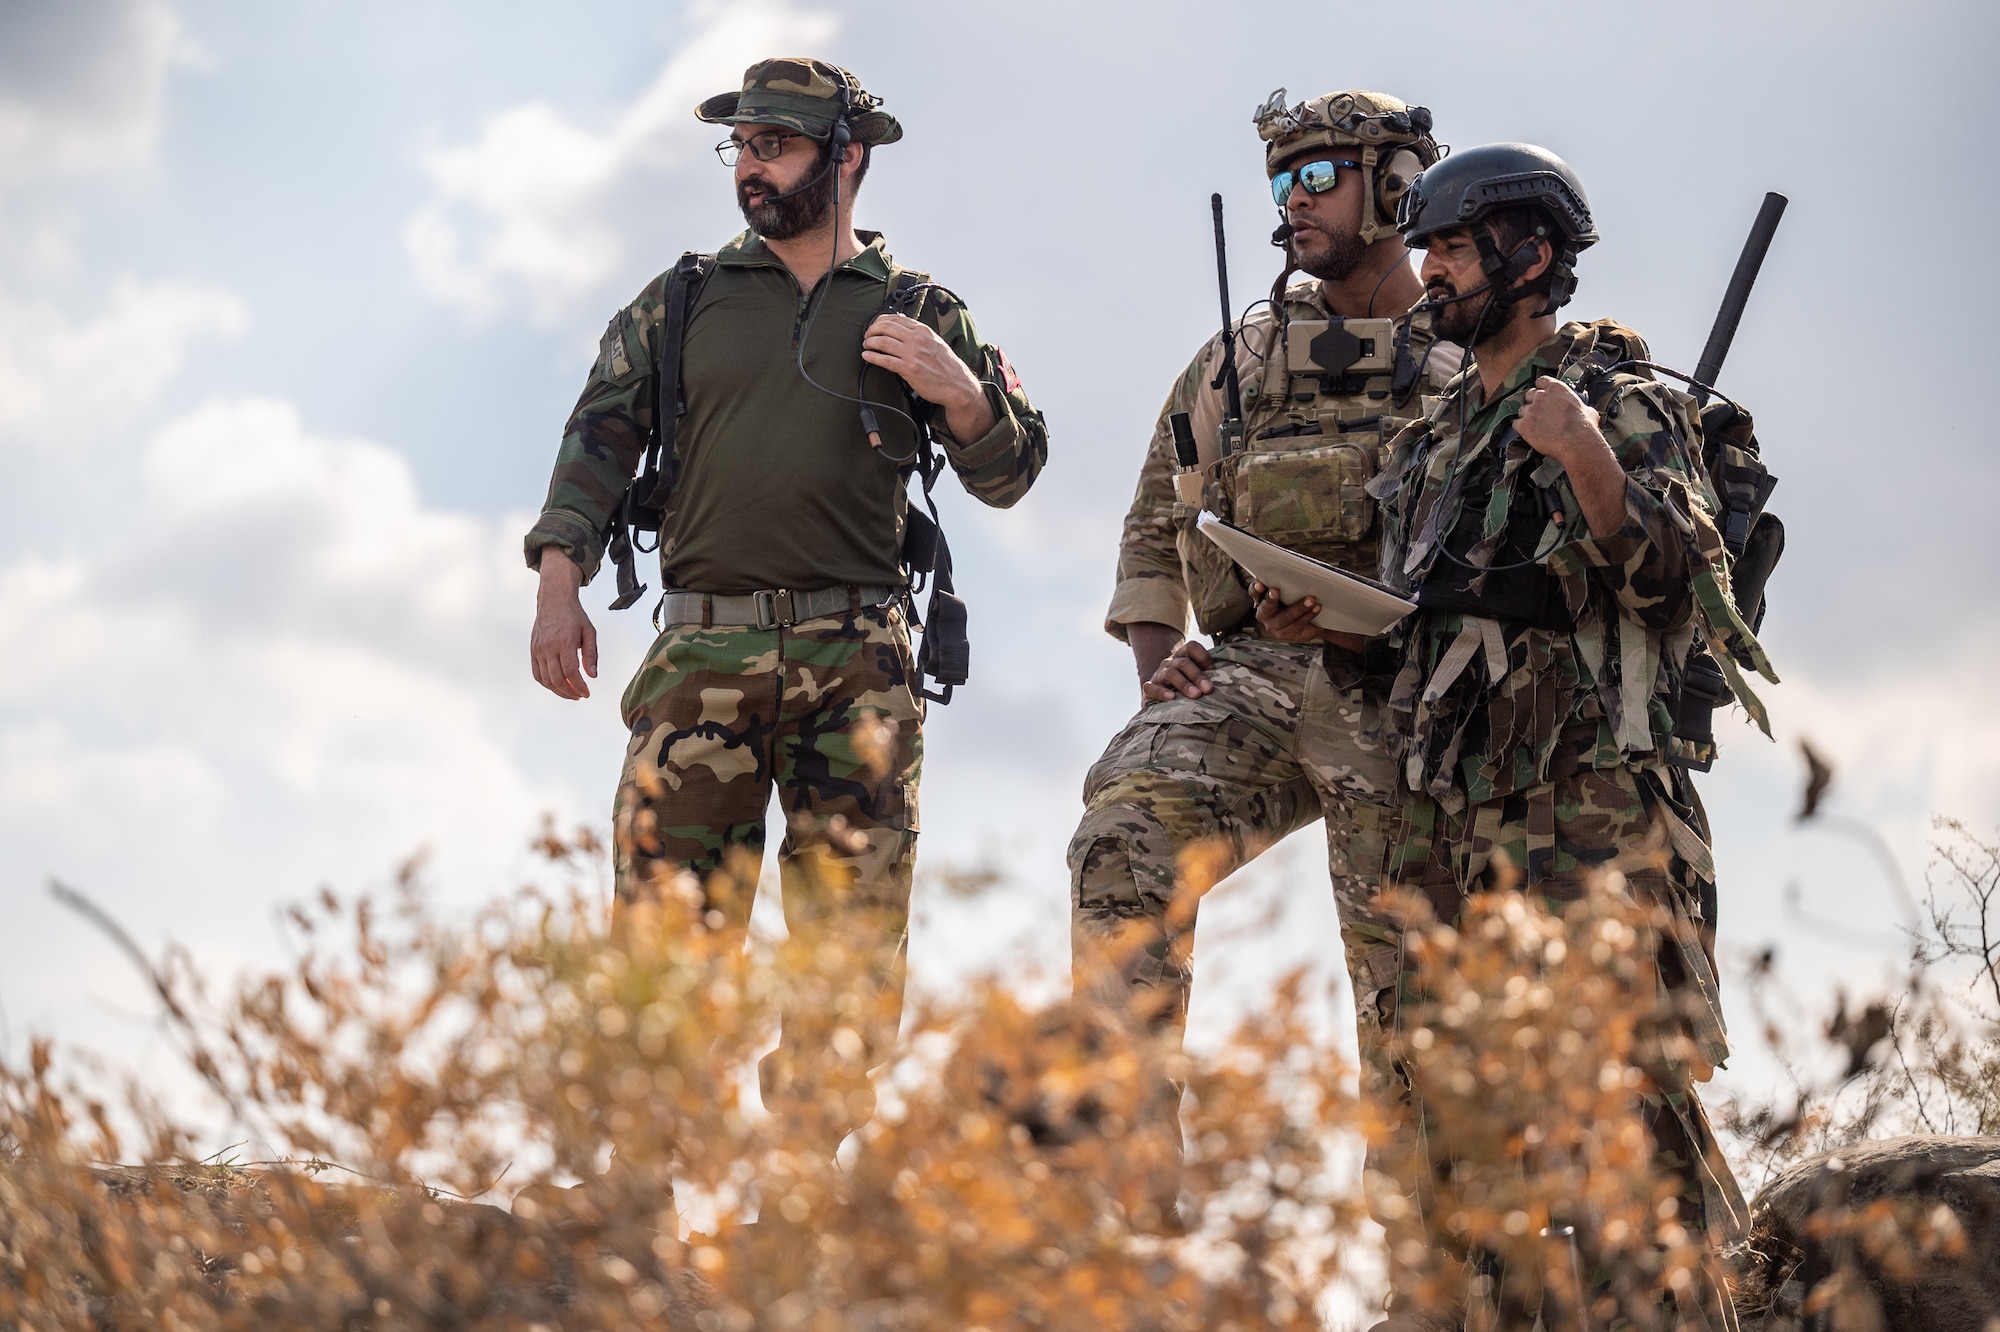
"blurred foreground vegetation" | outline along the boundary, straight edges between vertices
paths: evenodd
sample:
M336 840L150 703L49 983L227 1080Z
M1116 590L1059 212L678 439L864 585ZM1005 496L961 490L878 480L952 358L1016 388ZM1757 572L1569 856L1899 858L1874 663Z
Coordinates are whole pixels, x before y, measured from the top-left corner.
M587 883L602 851L586 833L540 844L570 888L512 896L466 922L437 913L410 871L387 901L323 899L291 913L299 961L211 997L184 953L144 965L192 1068L226 1108L232 1135L280 1145L284 1161L222 1164L197 1158L216 1127L184 1125L137 1085L113 1099L46 1042L0 1072L0 1326L27 1328L499 1328L892 1329L1313 1329L1347 1259L1373 1245L1359 1196L1353 1134L1381 1135L1381 1108L1356 1102L1353 1073L1309 1020L1304 978L1292 976L1216 1055L1167 1055L1131 1038L1120 1015L1065 1002L1032 1007L996 981L910 1008L875 1119L832 1161L809 1124L763 1115L754 1088L787 978L809 972L779 944L711 928L698 891L609 914ZM1613 876L1558 917L1514 891L1480 895L1456 929L1413 914L1412 947L1425 1000L1406 1013L1399 1054L1426 1095L1427 1124L1454 1167L1426 1185L1435 1204L1391 1221L1390 1242L1439 1307L1576 1309L1582 1270L1620 1272L1584 1314L1590 1326L1675 1327L1672 1295L1704 1259L1701 1242L1665 1220L1632 1099L1650 1020L1652 929ZM1792 1075L1782 1099L1725 1109L1747 1186L1810 1151L1892 1131L1995 1132L2000 1120L2000 849L1949 825L1926 910L1912 923L1907 987L1816 1024L1788 1009L1768 961L1751 975L1770 1040ZM1851 1225L1913 1272L1962 1250L1947 1225L1890 1208ZM1162 1072L1185 1080L1183 1213L1163 1214L1158 1190L1176 1147L1143 1113ZM1866 1292L1837 1295L1864 1327Z

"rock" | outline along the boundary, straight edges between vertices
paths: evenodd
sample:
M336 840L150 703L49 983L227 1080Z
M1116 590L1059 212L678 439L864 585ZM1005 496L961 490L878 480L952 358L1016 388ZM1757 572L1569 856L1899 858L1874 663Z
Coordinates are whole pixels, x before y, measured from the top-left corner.
M2000 1138L1918 1135L1860 1143L1797 1163L1771 1182L1752 1203L1751 1236L1737 1260L1741 1281L1737 1300L1747 1332L1787 1332L1794 1328L1828 1332L2000 1332Z

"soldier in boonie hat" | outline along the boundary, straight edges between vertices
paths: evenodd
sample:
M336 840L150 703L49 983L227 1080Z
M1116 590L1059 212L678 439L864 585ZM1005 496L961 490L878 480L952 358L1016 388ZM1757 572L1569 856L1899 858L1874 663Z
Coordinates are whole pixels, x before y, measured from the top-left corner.
M645 594L634 552L656 550L662 594L652 617L661 631L621 700L628 741L613 810L616 897L688 903L711 928L745 929L762 862L771 794L782 792L784 840L777 853L784 910L806 971L781 1001L780 1044L759 1065L764 1107L827 1155L873 1112L870 1072L892 1053L900 1016L926 707L968 681L967 613L952 590L950 552L937 525L907 494L912 475L928 493L948 471L983 504L1006 508L1029 490L1047 457L1047 429L1004 354L981 338L963 301L927 275L896 263L880 233L854 228L854 204L873 146L900 140L901 127L848 71L814 58L772 58L750 66L739 89L702 101L696 117L729 129L718 149L748 228L710 253L690 251L612 316L560 447L544 507L524 546L541 580L530 654L536 680L562 699L587 697L598 644L578 591L607 562L617 568L618 610ZM929 592L918 651L913 587Z
M741 91L717 94L703 101L694 111L700 121L721 124L769 124L791 129L816 139L829 139L844 108L852 142L868 145L894 143L902 138L902 128L893 116L880 110L881 99L865 92L850 71L812 58L775 58L759 62L746 70Z

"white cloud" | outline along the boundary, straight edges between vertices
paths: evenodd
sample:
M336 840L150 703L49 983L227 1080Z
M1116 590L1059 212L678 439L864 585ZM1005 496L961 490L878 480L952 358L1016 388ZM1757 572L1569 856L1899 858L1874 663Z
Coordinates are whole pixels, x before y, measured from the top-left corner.
M300 872L351 884L370 880L418 845L438 845L460 881L493 892L540 812L573 804L521 723L534 704L524 653L532 590L517 548L526 515L478 518L425 506L406 461L383 445L311 433L286 401L216 399L158 431L137 461L141 490L131 518L84 555L21 557L0 569L0 722L0 836L19 852L16 874L80 867L125 882L151 877L207 900L204 916L262 915L278 878L295 896ZM609 699L597 699L584 714L616 751ZM564 744L578 713L547 729Z
M581 126L543 102L519 105L489 117L476 141L431 152L423 163L436 192L404 226L404 246L420 283L430 294L477 317L489 317L518 302L544 322L557 322L615 274L629 241L642 238L655 245L676 204L668 179L701 161L718 133L693 118L692 109L703 97L737 84L746 65L772 54L822 45L838 26L833 18L762 0L728 5L709 0L693 7L695 30L646 89L600 130Z
M140 282L123 278L113 284L94 317L79 320L51 302L22 298L0 288L0 449L10 444L72 450L131 420L183 366L191 343L200 337L240 335L249 320L242 301L212 286L182 281Z
M0 4L0 185L38 177L101 172L147 161L161 129L164 85L170 67L197 58L175 11L163 0L65 0L59 4Z
M1804 771L1796 744L1803 738L1836 767L1834 792L1845 812L1872 819L1910 819L1915 828L1933 812L1989 821L2000 820L2000 713L1991 706L1992 663L2000 656L2000 630L1981 624L1943 646L1915 654L1889 668L1840 672L1808 660L1792 666L1782 646L1773 650L1786 682L1775 687L1754 681L1771 714L1778 742L1775 746L1757 734L1740 712L1733 712L1716 776L1739 769L1794 801Z
M1785 733L1806 737L1840 768L1840 791L1863 807L1916 800L1935 811L1987 820L2000 819L2000 711L1991 706L1994 662L2000 659L2000 635L1987 625L1946 657L1900 665L1888 680L1876 674L1837 682L1804 678L1797 687L1786 685L1782 700Z

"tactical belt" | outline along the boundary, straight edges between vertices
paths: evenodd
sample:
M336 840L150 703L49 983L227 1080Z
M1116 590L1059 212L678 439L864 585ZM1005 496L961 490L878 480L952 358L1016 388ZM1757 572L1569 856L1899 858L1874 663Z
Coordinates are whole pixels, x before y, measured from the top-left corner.
M689 591L667 591L657 614L657 624L710 627L753 627L764 629L788 627L804 621L888 604L899 598L906 590L898 586L874 585L839 585L811 591L763 590L741 595L708 594Z

